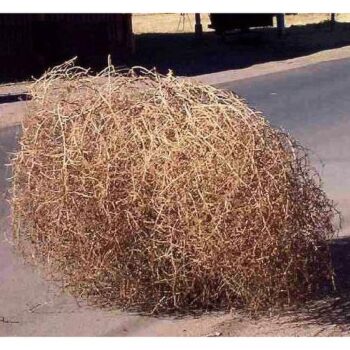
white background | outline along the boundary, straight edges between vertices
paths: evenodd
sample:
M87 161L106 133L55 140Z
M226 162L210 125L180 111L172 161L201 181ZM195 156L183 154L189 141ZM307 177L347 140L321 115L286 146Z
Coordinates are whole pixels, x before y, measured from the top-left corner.
M0 0L0 12L22 12L26 13L45 12L93 12L97 13L108 12L186 12L190 13L197 12L289 12L325 12L329 13L334 12L350 12L350 0Z

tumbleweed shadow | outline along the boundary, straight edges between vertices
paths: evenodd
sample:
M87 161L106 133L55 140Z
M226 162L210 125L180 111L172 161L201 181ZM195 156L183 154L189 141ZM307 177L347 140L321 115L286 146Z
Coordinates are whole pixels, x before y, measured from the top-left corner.
M304 307L295 312L292 317L294 321L300 321L304 324L331 325L337 325L344 331L350 331L350 237L343 237L332 240L331 245L331 252L335 276L335 283L336 289L335 291L330 288L325 288L329 291L319 298L304 305Z

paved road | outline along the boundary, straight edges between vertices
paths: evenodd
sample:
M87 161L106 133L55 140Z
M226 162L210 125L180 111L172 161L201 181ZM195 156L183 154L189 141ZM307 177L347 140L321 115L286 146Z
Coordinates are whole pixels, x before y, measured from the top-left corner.
M227 315L207 316L197 319L188 318L181 320L167 318L159 319L117 312L109 312L95 309L80 305L70 296L60 293L57 287L41 278L36 270L29 266L23 265L19 258L11 251L11 246L5 239L9 232L8 206L3 195L9 186L5 178L9 175L4 165L8 160L7 154L17 147L16 137L19 131L18 127L0 128L0 335L168 335L204 335L213 332L218 326L230 320L227 335L306 335L321 334L319 327L290 330L287 323L285 331L276 323L274 327L272 320L254 324L235 320L233 316ZM283 127L309 147L321 158L325 165L321 170L326 190L330 197L337 201L345 219L345 223L342 235L350 234L350 155L348 151L350 144L350 60L323 63L288 71L221 85L222 87L234 90L244 97L254 106L263 111L268 118L274 125ZM13 109L18 114L22 108L14 102L13 107L9 104L1 106L0 113L6 109Z
M286 130L299 140L313 152L312 159L314 164L321 173L325 189L329 196L337 202L344 219L341 235L350 235L350 58L336 61L325 62L287 71L219 85L220 87L234 91L245 98L249 104L262 111L272 124Z

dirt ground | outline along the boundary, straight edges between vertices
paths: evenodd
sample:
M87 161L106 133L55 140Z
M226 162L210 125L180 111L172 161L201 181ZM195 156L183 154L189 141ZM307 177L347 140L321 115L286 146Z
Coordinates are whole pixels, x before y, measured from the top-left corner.
M165 33L188 32L193 32L195 23L194 14L183 14L183 17L178 13L152 13L150 14L133 14L133 30L135 34L150 33ZM330 20L330 14L326 13L309 13L305 14L294 14L286 15L285 21L286 27L297 25L314 24ZM209 14L204 12L201 16L201 20L204 32L209 32L213 30L207 27L210 23ZM336 20L340 22L350 22L350 14L342 13L336 15Z
M184 28L179 14L149 14L149 15L133 15L133 27L135 34L135 53L126 64L131 65L140 65L149 68L155 67L160 71L166 74L170 68L178 75L185 76L195 76L236 69L244 69L259 64L297 58L331 49L339 48L350 45L350 14L338 14L336 24L332 30L329 20L329 14L303 14L286 16L286 27L284 35L280 37L276 28L262 28L254 29L248 33L234 33L227 36L223 39L208 28L209 19L207 14L202 15L204 32L201 40L196 40L193 31L193 14L185 17Z

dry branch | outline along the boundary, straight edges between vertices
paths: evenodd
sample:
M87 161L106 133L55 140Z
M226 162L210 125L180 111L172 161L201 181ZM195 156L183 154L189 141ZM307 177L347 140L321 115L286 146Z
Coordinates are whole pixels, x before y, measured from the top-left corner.
M239 97L232 93L149 71L139 67L128 71L117 71L111 65L95 77L70 61L50 71L32 85L28 114L24 121L20 150L13 159L13 214L15 231L18 245L24 253L47 266L53 275L60 276L74 293L99 303L152 312L228 308L242 305L252 310L259 310L274 305L290 304L307 299L333 277L327 241L335 234L336 210L321 188L317 174L310 165L306 151L287 134L270 126L260 113L252 109Z

